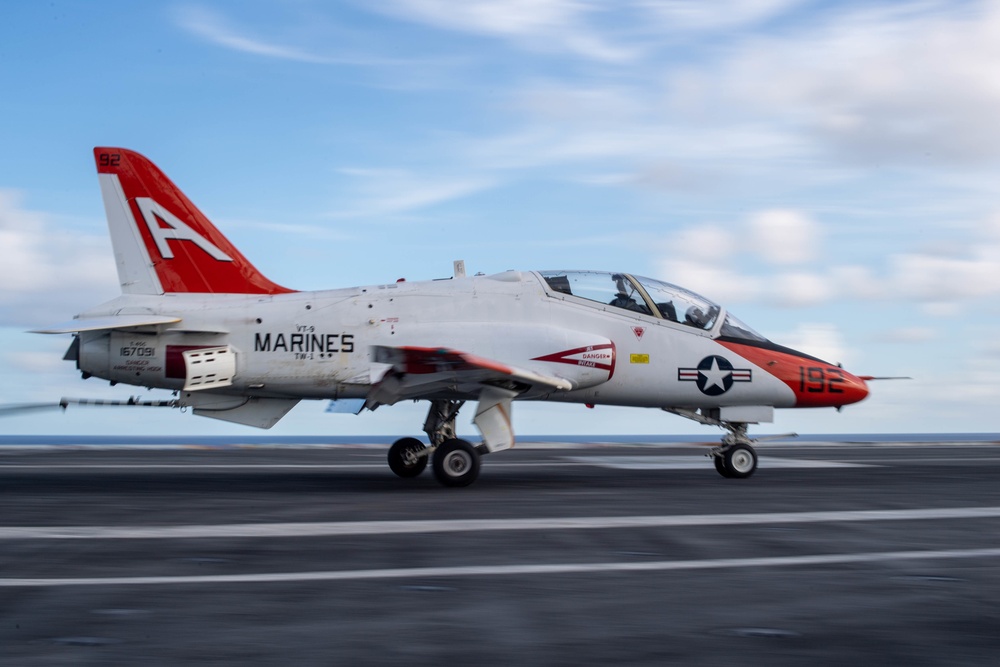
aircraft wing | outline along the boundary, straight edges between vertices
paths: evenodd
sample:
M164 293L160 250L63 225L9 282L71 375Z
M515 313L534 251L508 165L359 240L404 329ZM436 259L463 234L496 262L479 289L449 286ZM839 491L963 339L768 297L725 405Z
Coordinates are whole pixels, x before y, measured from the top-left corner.
M570 381L511 366L505 363L446 348L400 347L374 346L373 359L376 363L389 364L390 368L374 386L367 401L368 407L373 409L382 404L390 405L402 400L432 398L440 396L466 395L472 398L478 397L485 388L497 388L512 391L516 395L535 388L568 391L574 387Z

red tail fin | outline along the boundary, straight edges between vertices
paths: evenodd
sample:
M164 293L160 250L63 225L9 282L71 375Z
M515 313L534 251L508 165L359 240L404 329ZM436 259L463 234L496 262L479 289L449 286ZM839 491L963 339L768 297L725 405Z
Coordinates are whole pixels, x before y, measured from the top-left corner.
M127 149L96 147L94 153L123 292L147 294L184 293L278 294L293 291L269 281L227 240L169 178L144 156Z

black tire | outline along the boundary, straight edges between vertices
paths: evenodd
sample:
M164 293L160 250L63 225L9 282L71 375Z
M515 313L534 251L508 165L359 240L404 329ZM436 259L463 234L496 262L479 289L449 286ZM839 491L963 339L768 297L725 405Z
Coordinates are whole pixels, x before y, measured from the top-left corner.
M745 444L737 444L727 449L724 453L724 465L729 477L740 479L750 477L755 471L757 467L758 459L756 452L752 446Z
M428 456L419 454L425 449L425 445L416 438L403 438L396 441L389 449L387 458L390 469L398 476L402 478L411 478L420 475L426 467L428 462Z
M478 477L480 466L480 455L469 442L459 439L450 439L439 445L434 453L433 462L433 468L435 477L442 485L450 487L463 487L471 485Z
M722 476L726 478L730 477L729 471L726 468L725 460L723 456L712 456L713 460L716 471Z

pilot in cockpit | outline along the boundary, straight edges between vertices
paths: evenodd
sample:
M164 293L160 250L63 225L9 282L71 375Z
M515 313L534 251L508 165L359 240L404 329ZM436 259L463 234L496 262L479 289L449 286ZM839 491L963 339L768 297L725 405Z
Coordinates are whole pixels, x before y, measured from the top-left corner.
M639 304L628 292L634 292L634 287L628 290L626 281L624 276L620 274L613 274L612 279L616 282L617 293L614 299L608 304L612 306L645 314L650 316L651 312L645 303Z
M709 318L706 313L696 306L692 306L685 312L685 323L698 328L707 328Z

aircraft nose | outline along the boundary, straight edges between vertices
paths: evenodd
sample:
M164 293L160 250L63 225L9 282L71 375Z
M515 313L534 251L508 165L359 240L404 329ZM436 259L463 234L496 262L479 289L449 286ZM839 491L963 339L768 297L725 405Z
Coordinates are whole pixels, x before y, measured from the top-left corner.
M786 381L796 394L796 405L802 407L839 407L860 402L868 396L869 389L865 380L837 366L803 355L797 368L797 377L791 382Z
M864 378L848 372L841 367L793 349L770 343L751 345L741 341L721 340L721 344L755 364L785 384L794 395L794 407L841 407L862 401L868 396L869 390Z
M860 377L839 369L843 372L844 384L843 402L839 405L846 405L860 402L866 398L869 394L869 389L865 380Z

